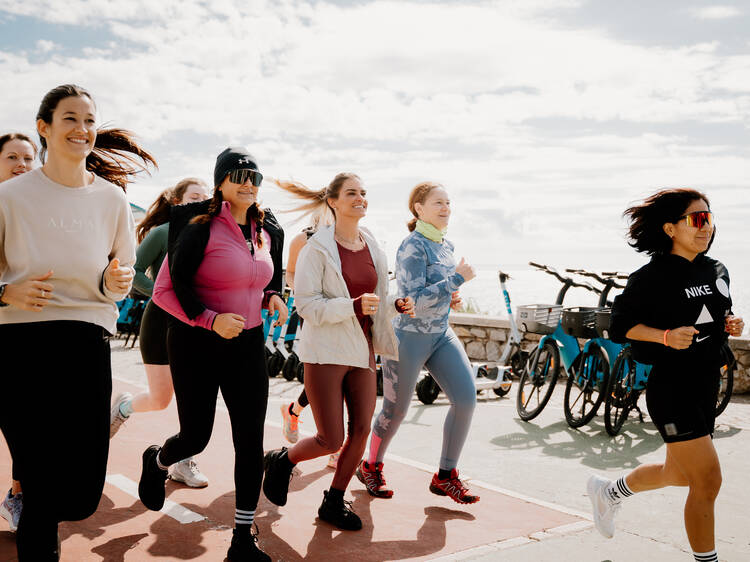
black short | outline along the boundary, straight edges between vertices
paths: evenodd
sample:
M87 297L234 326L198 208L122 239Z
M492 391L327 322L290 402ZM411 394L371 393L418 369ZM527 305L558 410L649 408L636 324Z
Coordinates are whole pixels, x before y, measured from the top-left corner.
M147 304L142 317L139 338L139 344L142 357L143 363L149 365L168 365L169 363L166 344L167 340L167 330L169 314L162 309L151 300Z
M666 443L692 440L708 435L713 436L715 421L716 406L719 388L720 370L715 367L699 367L695 365L685 365L681 367L676 365L659 366L655 365L649 376L646 392L647 408L652 420Z

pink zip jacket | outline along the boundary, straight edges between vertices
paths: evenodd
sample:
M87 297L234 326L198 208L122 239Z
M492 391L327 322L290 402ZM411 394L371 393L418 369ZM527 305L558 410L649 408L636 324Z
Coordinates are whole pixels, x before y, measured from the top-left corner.
M223 313L234 313L245 317L244 329L254 328L262 323L261 310L264 304L264 290L272 278L274 270L272 258L270 253L271 241L269 234L263 230L264 242L262 249L254 244L254 255L250 250L241 230L230 212L229 204L224 202L220 213L211 220L209 236L202 259L193 278L193 290L198 300L205 306L205 310L192 319L186 315L175 293L169 269L169 260L165 259L156 278L152 298L159 307L187 324L211 330L216 315ZM251 229L255 240L255 224Z

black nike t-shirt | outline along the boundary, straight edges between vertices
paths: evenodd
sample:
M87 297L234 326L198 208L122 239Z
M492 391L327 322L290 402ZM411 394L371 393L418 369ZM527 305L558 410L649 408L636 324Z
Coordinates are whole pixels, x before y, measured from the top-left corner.
M685 350L676 350L657 343L631 341L634 357L638 362L654 364L671 361L696 362L702 365L720 365L722 360L721 351L729 338L725 330L725 317L731 313L732 302L729 290L729 273L723 264L703 254L697 256L692 262L680 256L669 254L654 256L649 263L630 275L625 290L614 299L610 327L610 334L613 341L621 343L628 341L625 335L634 325L643 324L649 327L666 330L692 325L700 332L695 335L691 346Z

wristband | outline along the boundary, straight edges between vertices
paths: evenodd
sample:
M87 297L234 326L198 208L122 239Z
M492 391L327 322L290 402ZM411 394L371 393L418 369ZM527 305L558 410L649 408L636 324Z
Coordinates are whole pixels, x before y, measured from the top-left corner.
M666 330L665 331L663 337L663 344L668 347L669 347L669 345L667 339L668 333L672 330L668 329Z

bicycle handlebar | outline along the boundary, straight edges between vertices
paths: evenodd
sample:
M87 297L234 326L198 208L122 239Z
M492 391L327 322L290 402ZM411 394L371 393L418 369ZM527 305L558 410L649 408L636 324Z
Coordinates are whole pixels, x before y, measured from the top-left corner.
M529 262L529 265L555 277L561 282L569 285L573 287L584 288L596 294L601 294L601 290L588 283L579 283L568 277L564 277L553 268L546 265Z
M623 289L624 285L616 283L613 279L615 278L622 279L621 275L616 272L612 273L604 272L600 275L594 272L587 271L582 269L565 269L566 272L572 273L592 278L604 285L610 285L613 287Z

